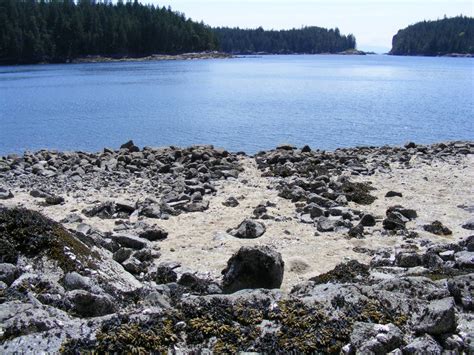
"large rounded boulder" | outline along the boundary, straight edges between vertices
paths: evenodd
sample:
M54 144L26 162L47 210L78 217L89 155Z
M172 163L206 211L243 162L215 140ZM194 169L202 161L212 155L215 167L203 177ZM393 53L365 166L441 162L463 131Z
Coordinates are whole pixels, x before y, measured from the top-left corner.
M261 223L254 221L250 219L246 219L235 229L231 230L229 233L235 237L243 239L253 239L257 238L261 236L265 233L266 229L265 225Z
M243 247L230 258L225 269L222 272L223 276L223 289L224 293L232 293L244 289L254 289L259 288L272 289L279 288L282 283L284 272L284 262L279 252L267 246L256 246L254 247Z

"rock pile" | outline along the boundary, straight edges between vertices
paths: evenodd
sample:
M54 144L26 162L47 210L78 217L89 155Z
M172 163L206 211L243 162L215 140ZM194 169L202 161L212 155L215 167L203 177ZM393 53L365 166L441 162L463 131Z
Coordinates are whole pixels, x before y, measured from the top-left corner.
M471 142L454 142L446 144L442 143L429 146L420 146L409 142L403 147L367 147L338 149L332 152L313 150L306 146L301 149L285 145L271 151L257 153L255 157L258 166L264 176L273 178L280 197L294 201L302 222L314 224L319 232L345 231L351 238L364 238L364 225L369 217L373 226L373 217L365 216L358 210L347 208L348 202L353 202L360 205L369 205L376 199L370 193L374 188L366 183L352 182L350 176L370 175L376 172L388 172L392 163L407 170L415 164L428 164L434 160L446 158L455 159L474 153L474 148ZM387 211L387 218L382 222L386 230L405 230L405 222L416 218L408 210L409 216L401 216L398 209ZM387 197L402 196L400 192L389 191Z
M151 218L167 218L181 213L202 211L208 209L208 202L202 197L215 192L214 182L220 179L237 178L242 168L239 164L237 155L209 146L195 146L183 149L172 147L158 149L146 147L141 150L130 141L123 145L119 150L105 149L100 153L41 151L34 153L26 152L23 156L13 155L0 158L0 179L4 185L12 187L20 186L31 193L33 197L43 198L48 205L60 204L65 200L61 195L88 189L109 189L118 190L125 189L130 193L137 192L151 196L132 205L113 201L98 204L84 211L86 215L104 218L120 218L127 217L134 213ZM12 192L5 187L0 187L0 200L13 197Z

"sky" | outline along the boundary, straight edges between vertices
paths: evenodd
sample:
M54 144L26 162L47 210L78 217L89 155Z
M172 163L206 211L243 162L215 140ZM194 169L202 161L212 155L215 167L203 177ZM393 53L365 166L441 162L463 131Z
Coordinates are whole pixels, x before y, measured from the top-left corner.
M163 6L170 6L176 11L182 12L194 20L202 21L212 26L223 26L247 28L255 28L261 26L265 29L280 29L299 28L303 26L316 26L328 28L338 27L343 34L353 33L356 37L358 49L369 51L384 52L390 50L392 38L399 30L411 24L424 20L435 20L446 16L450 17L462 14L468 16L474 16L474 0L343 0L158 0L139 0L143 3L151 3Z

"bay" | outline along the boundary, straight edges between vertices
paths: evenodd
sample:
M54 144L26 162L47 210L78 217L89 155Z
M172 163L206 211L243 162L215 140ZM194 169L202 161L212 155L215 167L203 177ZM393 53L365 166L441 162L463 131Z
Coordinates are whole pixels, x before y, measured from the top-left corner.
M211 144L231 150L250 153L273 148L284 142L300 146L307 144L314 148L331 149L348 146L398 144L410 141L429 143L450 140L474 140L474 60L470 58L445 58L374 56L295 55L251 57L217 60L94 63L0 67L0 155L42 149L97 151L105 147L117 147L131 138L138 146L188 146L194 144Z

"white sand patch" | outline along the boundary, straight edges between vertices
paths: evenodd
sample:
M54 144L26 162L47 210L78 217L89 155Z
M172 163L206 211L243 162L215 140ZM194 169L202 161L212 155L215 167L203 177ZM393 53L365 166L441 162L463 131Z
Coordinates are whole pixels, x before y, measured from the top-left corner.
M385 235L382 231L381 221L387 208L396 204L418 211L418 219L407 224L408 228L418 231L421 238L442 242L456 241L473 234L460 226L473 215L457 205L474 206L474 157L468 156L462 159L462 164L453 164L449 162L435 162L432 166L420 165L411 169L394 168L390 173L378 173L372 176L352 177L357 181L370 181L376 190L371 193L378 198L370 207L351 204L352 208L363 210L380 217L376 227L367 229L370 234L364 239L346 239L345 235L336 233L323 233L319 236L315 236L316 229L314 225L301 223L296 216L295 206L291 201L278 197L278 192L271 188L272 179L262 177L253 159L245 157L240 160L246 169L237 180L219 181L217 195L204 198L211 200L208 211L197 213L188 213L166 220L144 219L148 224L161 226L170 233L166 240L154 243L161 248L162 257L155 262L177 261L190 270L219 277L228 260L242 245L267 245L275 247L281 253L286 264L285 274L282 289L288 291L296 284L321 273L326 272L345 260L354 259L367 263L370 259L369 255L353 252L355 246L376 250L380 248L398 248L404 243L401 237ZM65 197L66 201L64 205L47 207L40 205L41 199L34 199L25 191L13 190L15 198L1 202L7 206L20 206L40 211L57 222L73 211L80 214L87 223L103 232L110 231L114 228L114 220L105 220L97 218L87 218L80 213L83 208L90 207L90 202L112 200L134 202L147 196L144 194L129 193L126 189L116 193L105 188L101 190L78 191ZM250 218L255 207L266 200L275 203L276 207L268 209L268 213L278 220L262 220L268 230L261 238L251 240L237 239L225 233L228 229L237 227L245 218ZM422 225L438 219L453 231L453 236L441 237L424 232ZM221 205L230 195L239 199L240 205L234 208ZM401 192L403 197L385 198L385 193L390 190ZM147 182L131 181L133 187ZM307 264L309 267L289 267L296 264ZM78 224L71 224L66 227L75 228Z

